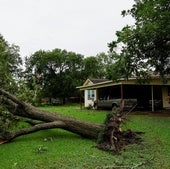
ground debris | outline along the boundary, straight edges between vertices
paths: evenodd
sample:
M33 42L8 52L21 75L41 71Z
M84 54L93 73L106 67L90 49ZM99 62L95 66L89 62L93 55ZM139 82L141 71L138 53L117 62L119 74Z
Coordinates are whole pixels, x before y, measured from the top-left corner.
M97 148L101 150L107 151L114 154L120 154L120 151L126 146L130 144L138 144L142 142L141 134L145 134L142 132L136 132L129 130L125 130L127 131L122 131L122 132L116 135L117 139L116 142L114 139L113 142L115 143L111 144L112 143L108 140L106 140L97 144L96 147Z
M98 141L96 147L99 149L110 152L110 153L119 154L120 154L120 152L126 145L131 144L137 144L141 142L142 141L141 134L145 134L142 132L136 132L129 129L123 132L120 126L123 121L125 115L122 108L118 108L120 109L116 109L114 113L113 112L107 115L105 122L105 126L103 130L99 136Z

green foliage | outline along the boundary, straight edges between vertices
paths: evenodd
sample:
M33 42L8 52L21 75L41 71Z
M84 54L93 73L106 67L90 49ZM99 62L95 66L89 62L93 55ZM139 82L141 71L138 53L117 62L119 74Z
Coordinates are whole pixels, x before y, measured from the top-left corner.
M83 60L83 68L82 70L84 79L91 78L105 78L109 77L108 74L109 68L112 64L113 63L112 56L113 55L102 53L100 53L95 56L88 57Z
M18 88L17 83L18 79L20 78L21 72L21 68L22 62L21 58L19 54L19 47L15 45L11 45L5 40L1 34L0 35L0 87L6 89L7 91L12 93L16 93ZM17 121L15 117L10 114L5 108L0 105L0 136L4 136L8 134L8 130L9 131L15 126ZM1 103L3 95L0 98L0 103Z
M123 16L127 15L131 15L136 21L134 26L125 26L122 30L117 32L117 40L110 43L109 47L112 52L117 47L121 47L121 52L120 57L118 65L122 63L122 55L126 62L126 67L128 71L128 76L133 74L139 76L145 77L148 71L153 70L159 73L162 77L170 72L170 68L168 62L169 57L170 59L170 24L168 24L170 20L170 5L169 0L158 0L154 1L144 0L137 0L131 9L127 11L123 11L122 14ZM122 64L122 68L124 68L124 64Z
M26 59L26 79L30 88L32 87L32 85L34 77L36 78L36 83L40 85L41 89L41 93L43 97L54 97L52 98L60 97L64 98L69 96L73 96L76 91L76 86L78 86L81 82L82 84L80 70L81 69L83 56L79 54L77 54L73 52L67 52L66 50L56 49L55 49L51 51L43 51L41 50L34 53L31 57Z
M18 83L18 89L16 93L16 96L21 100L27 103L34 105L38 105L40 97L39 94L40 96L40 88L38 84L36 84L35 79L32 84L32 88L30 89L26 83L25 81L21 80Z
M88 57L83 60L84 70L83 69L84 73L83 71L85 78L86 76L86 80L87 78L98 77L99 75L99 71L98 73L99 67L98 62L96 57L94 56L90 56L92 57Z
M128 57L124 54L123 53L118 55L115 54L114 57L114 64L110 65L110 67L108 69L108 75L109 79L115 80L115 81L121 78L123 78L127 79L131 76L134 69L133 62L128 62L130 61Z
M111 57L103 53L98 54L97 57L93 56L85 58L81 55L73 52L68 52L65 50L55 49L51 51L45 51L41 50L34 53L33 55L26 59L26 64L25 79L27 83L28 88L34 89L33 83L35 78L35 84L39 85L41 97L45 97L54 98L58 97L63 98L75 96L79 96L79 93L76 87L82 85L87 78L103 78L107 76L107 68L111 63Z
M106 126L104 126L101 130L98 137L97 142L99 144L103 142L104 136L104 131L106 130ZM112 111L107 113L105 118L103 124L106 124L111 117L113 116L114 112Z
M2 138L5 138L5 136L8 132L14 128L14 125L15 127L18 121L15 117L6 110L1 106L0 107L0 139L2 135Z
M0 86L9 91L14 92L15 92L16 88L17 88L16 81L19 77L21 72L21 67L22 61L19 55L19 47L15 45L9 45L7 41L6 42L2 35L0 35Z

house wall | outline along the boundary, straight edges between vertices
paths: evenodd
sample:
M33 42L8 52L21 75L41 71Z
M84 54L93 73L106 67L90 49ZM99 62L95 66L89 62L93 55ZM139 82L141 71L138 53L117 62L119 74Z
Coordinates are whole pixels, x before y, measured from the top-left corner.
M170 106L170 87L166 86L162 87L162 96L163 104L163 108L168 108L169 110Z
M85 90L84 93L84 97L85 103L84 101L85 107L93 106L94 104L95 99L96 101L96 90Z

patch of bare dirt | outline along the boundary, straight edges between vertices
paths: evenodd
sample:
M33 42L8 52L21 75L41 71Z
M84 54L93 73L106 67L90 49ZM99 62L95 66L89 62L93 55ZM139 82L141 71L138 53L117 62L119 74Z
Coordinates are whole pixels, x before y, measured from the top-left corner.
M113 113L113 112L107 115L105 122L104 128L101 132L98 139L98 143L96 147L99 149L115 154L120 154L120 152L126 145L135 143L137 144L141 142L142 140L140 136L143 132L133 132L132 130L122 131L122 129L120 127L121 124L125 118L126 114L122 111L123 109L122 108L115 110L115 113Z
M145 134L142 132L134 132L130 130L126 130L128 131L124 131L119 133L115 133L114 139L113 137L113 142L109 139L104 139L106 140L100 143L96 146L97 148L108 152L114 154L118 155L123 148L124 150L124 147L130 144L140 144L142 141L141 134Z

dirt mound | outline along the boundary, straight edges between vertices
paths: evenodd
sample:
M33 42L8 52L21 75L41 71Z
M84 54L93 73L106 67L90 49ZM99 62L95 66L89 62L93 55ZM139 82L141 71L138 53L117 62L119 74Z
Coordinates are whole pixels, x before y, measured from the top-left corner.
M115 112L113 112L107 115L105 121L105 126L101 132L98 138L98 143L96 147L103 150L108 151L115 154L119 154L122 149L127 145L129 144L140 143L142 140L140 136L143 132L133 132L133 131L129 129L126 131L122 131L120 127L121 124L124 120L126 115L122 110L124 109L120 108L118 109L116 109Z
M112 139L105 139L105 141L101 142L96 145L96 149L97 148L101 150L108 151L109 153L118 154L119 154L122 149L126 146L130 144L138 144L142 142L141 134L144 134L144 132L136 132L129 130L121 132L120 132L116 134L115 135L112 141L110 140Z

